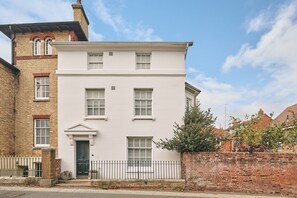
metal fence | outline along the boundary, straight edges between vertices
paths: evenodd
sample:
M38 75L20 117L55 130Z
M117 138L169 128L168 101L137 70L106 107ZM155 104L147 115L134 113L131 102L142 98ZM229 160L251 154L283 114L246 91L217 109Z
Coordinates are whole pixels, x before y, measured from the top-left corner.
M91 161L90 169L91 167L90 173L91 179L115 180L172 180L181 179L181 161L116 161Z
M10 176L10 177L14 176L19 177L26 177L30 176L37 177L42 177L42 172L41 157L20 156L0 156L0 175L1 177L6 176Z

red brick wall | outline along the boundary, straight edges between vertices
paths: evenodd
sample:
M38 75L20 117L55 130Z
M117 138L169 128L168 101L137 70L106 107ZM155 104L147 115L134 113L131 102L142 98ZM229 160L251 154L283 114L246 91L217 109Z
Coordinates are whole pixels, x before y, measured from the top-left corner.
M162 181L164 180L148 181L140 181L134 180L136 181L130 180L132 181L123 180L113 181L95 180L91 180L91 185L97 188L104 189L122 189L139 190L143 190L172 191L182 191L184 190L185 182L182 180Z
M55 173L57 178L59 178L61 173L61 159L55 159L55 166L56 172Z
M293 195L293 194L297 195L297 154L273 153L255 153L251 154L247 153L209 153L203 152L201 153L187 153L182 155L183 166L182 167L182 173L186 181L186 190L197 191L210 191L231 192L254 193L274 194Z

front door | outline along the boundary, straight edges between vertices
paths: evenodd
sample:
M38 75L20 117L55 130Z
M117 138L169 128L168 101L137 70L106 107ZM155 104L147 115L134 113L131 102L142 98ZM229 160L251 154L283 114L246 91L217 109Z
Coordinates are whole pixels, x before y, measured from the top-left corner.
M87 141L77 141L76 144L76 168L77 176L88 176L89 172L89 142Z

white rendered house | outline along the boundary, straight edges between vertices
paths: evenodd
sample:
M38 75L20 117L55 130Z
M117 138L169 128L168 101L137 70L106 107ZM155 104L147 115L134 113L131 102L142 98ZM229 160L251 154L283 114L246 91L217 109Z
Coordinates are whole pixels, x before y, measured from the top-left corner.
M188 47L192 46L192 42L56 42L51 44L58 50L58 68L57 73L58 81L58 154L62 161L62 171L71 171L74 177L88 174L89 167L84 168L80 166L80 160L143 160L147 161L158 160L180 160L179 153L158 149L152 141L172 137L174 122L181 122L187 104L194 105L196 97L201 91L185 82L185 59Z

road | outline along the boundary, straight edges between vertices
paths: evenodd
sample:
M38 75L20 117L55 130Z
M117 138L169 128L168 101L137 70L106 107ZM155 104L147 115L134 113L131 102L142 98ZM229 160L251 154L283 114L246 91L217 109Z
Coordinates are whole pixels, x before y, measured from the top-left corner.
M32 187L34 188L24 187L6 187L0 186L0 198L58 198L62 197L63 198L158 198L180 198L184 197L189 198L191 197L196 198L281 198L274 196L259 196L255 195L233 194L225 194L203 193L191 193L169 192L164 192L142 191L136 191L114 190L103 190L91 189L69 188L40 188Z

